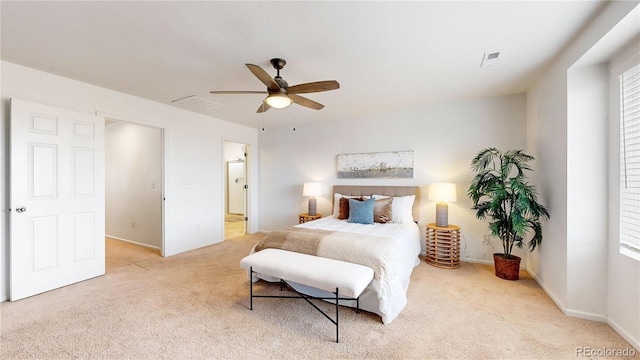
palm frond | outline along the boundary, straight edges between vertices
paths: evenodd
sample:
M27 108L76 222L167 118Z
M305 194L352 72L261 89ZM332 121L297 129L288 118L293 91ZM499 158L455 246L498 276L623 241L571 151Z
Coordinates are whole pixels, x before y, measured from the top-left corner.
M489 165L493 163L495 157L500 157L501 153L497 149L493 148L488 148L483 150L476 155L472 161L471 164L472 169L477 172L478 171L486 169Z

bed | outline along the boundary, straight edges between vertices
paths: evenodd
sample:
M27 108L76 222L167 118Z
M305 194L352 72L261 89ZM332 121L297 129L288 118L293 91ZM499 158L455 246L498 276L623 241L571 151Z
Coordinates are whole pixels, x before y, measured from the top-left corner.
M374 279L360 296L359 308L379 315L384 324L390 324L407 305L406 295L413 268L419 264L420 242L420 233L417 223L419 216L419 187L393 186L342 186L333 187L334 198L333 215L270 233L252 249L252 252L270 248L277 248L350 262L371 267L374 271ZM344 201L353 204L349 215L358 215L359 207L370 206L375 203L377 216L382 223L364 224L355 219L344 219ZM315 297L327 297L331 295L327 292L300 284L290 284L298 291ZM263 274L258 274L254 281L259 278L269 281L280 281ZM339 305L355 307L355 301L344 300ZM373 196L368 205L363 201ZM348 202L347 198L355 198Z

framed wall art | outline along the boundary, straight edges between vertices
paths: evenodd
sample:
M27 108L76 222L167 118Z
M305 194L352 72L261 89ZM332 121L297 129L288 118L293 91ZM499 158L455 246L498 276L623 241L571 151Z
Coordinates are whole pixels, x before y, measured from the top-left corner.
M405 151L380 152L366 153L342 154L337 155L337 178L413 178L414 151Z

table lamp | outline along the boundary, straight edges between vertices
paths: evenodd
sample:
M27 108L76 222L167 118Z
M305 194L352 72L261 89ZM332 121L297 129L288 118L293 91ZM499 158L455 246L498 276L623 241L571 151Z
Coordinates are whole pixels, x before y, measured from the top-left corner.
M454 183L434 183L429 186L428 200L433 201L437 201L436 208L436 226L441 227L448 227L448 202L454 202L457 200L456 193L456 188Z
M303 196L309 196L308 205L308 214L312 216L316 215L316 206L317 202L316 197L321 195L321 184L316 182L311 182L307 183L304 183L303 190Z

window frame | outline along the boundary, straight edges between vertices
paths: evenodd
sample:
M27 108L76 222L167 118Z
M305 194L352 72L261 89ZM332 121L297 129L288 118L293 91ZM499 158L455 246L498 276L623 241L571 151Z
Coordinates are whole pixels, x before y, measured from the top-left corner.
M624 144L622 140L623 133L622 129L623 123L623 118L620 113L623 107L621 95L622 87L622 75L632 69L640 65L640 55L637 50L640 43L640 37L617 55L610 63L610 72L613 81L611 91L613 94L611 107L615 110L612 111L613 119L617 130L615 136L618 140L616 146L612 146L612 151L615 151L617 166L613 167L615 178L612 180L616 190L616 200L612 210L616 211L617 216L610 222L610 226L616 229L618 247L619 253L636 260L640 261L640 241L629 241L623 234L621 229L623 221L623 184L624 180L623 175L622 156ZM612 155L612 162L614 158Z

